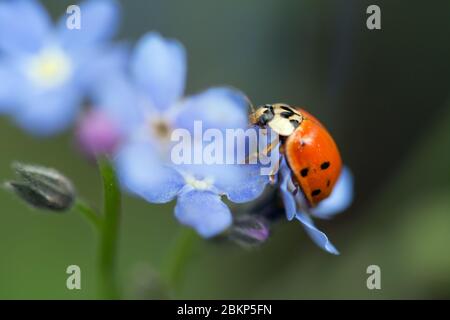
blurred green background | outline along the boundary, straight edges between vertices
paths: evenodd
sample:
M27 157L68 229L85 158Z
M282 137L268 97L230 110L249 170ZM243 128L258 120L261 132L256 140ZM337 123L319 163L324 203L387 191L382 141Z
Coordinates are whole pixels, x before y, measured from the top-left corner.
M255 104L281 101L306 107L326 124L338 142L345 161L353 170L356 180L356 200L351 209L332 220L318 223L342 253L339 257L329 255L316 247L298 224L283 222L275 226L272 237L266 245L254 251L244 250L231 244L199 242L177 298L199 298L450 298L450 21L450 1L437 1L427 4L421 1L256 0L252 1L165 0L151 1L123 1L123 23L118 39L135 41L147 31L158 30L165 36L178 38L186 46L189 56L188 93L194 93L212 85L229 84L246 91ZM29 209L7 192L0 192L0 299L61 298L65 299L96 298L96 239L89 225L77 214L58 215L42 213ZM171 204L164 206L151 205L141 200L126 196L121 227L119 277L127 293L135 282L146 282L141 269L159 267L181 228L173 217ZM97 205L101 196L99 179L96 168L77 153L70 133L51 139L32 138L13 126L8 119L0 118L0 176L2 180L13 178L9 163L15 160L53 166L73 178L79 193ZM371 4L380 5L382 13L382 30L371 31L366 28L366 7ZM78 264L82 271L82 290L66 290L66 266ZM381 267L381 290L368 290L366 268L373 263ZM62 15L71 1L43 0L54 17Z

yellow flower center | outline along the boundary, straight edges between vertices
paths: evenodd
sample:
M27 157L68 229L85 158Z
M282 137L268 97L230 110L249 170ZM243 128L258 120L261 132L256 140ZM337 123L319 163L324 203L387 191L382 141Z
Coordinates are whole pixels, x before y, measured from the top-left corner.
M155 135L159 138L165 140L170 138L170 134L171 130L169 124L165 121L160 119L153 122L152 125Z
M186 183L195 189L200 190L206 190L210 189L213 185L213 181L210 179L206 179L200 180L195 178L194 176L189 175L185 177L185 179Z
M66 82L72 74L72 63L69 57L60 49L51 47L53 48L46 48L30 59L27 68L27 73L30 80L37 86L46 89L54 88Z

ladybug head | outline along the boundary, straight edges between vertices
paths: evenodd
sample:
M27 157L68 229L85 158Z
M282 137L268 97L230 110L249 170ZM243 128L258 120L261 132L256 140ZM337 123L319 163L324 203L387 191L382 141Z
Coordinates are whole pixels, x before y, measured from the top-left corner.
M261 106L254 112L254 113L250 115L250 122L255 125L262 127L266 126L274 117L275 113L272 105L268 104Z
M282 103L277 103L275 104L267 104L259 107L254 113L250 115L250 121L253 125L257 125L261 127L269 127L278 134L282 136L288 136L293 133L296 128L300 125L303 120L303 117L300 111L286 104Z

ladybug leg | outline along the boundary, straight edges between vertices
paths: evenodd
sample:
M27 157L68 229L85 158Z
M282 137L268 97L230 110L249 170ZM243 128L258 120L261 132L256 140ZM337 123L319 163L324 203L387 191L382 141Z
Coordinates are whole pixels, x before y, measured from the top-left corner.
M277 173L279 169L280 162L278 161L273 167L269 175L269 181L271 185L275 184L275 178Z
M271 171L269 177L269 181L271 184L275 184L275 178L277 174L280 167L280 166L282 159L282 155L280 155L279 160L274 166Z
M258 160L261 155L268 156L270 152L274 149L279 142L278 141L274 141L267 145L266 145L264 149L260 152L257 151L247 156L244 160L243 164L248 164L252 163L249 161L254 160Z
M292 183L294 187L292 191L292 193L294 196L298 194L297 193L301 192L300 191L300 187L298 183L293 179L292 178Z

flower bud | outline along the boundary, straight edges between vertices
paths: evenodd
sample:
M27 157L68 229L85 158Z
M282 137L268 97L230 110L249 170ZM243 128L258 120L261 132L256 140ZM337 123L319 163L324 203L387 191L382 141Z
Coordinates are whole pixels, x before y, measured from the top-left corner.
M91 111L84 115L78 125L76 132L76 141L82 152L88 157L94 159L99 155L112 154L119 143L120 137L119 130L114 122L103 112L95 110L96 111Z
M75 197L75 191L71 182L64 176L57 171L53 169L38 166L13 163L13 169L22 181L14 181L6 182L5 186L11 190L23 200L35 208L44 209L54 211L64 211L69 209L73 204Z
M258 246L262 244L268 240L270 233L269 224L265 218L261 216L255 215L245 215L236 217L229 231L229 239L244 247L249 248Z

